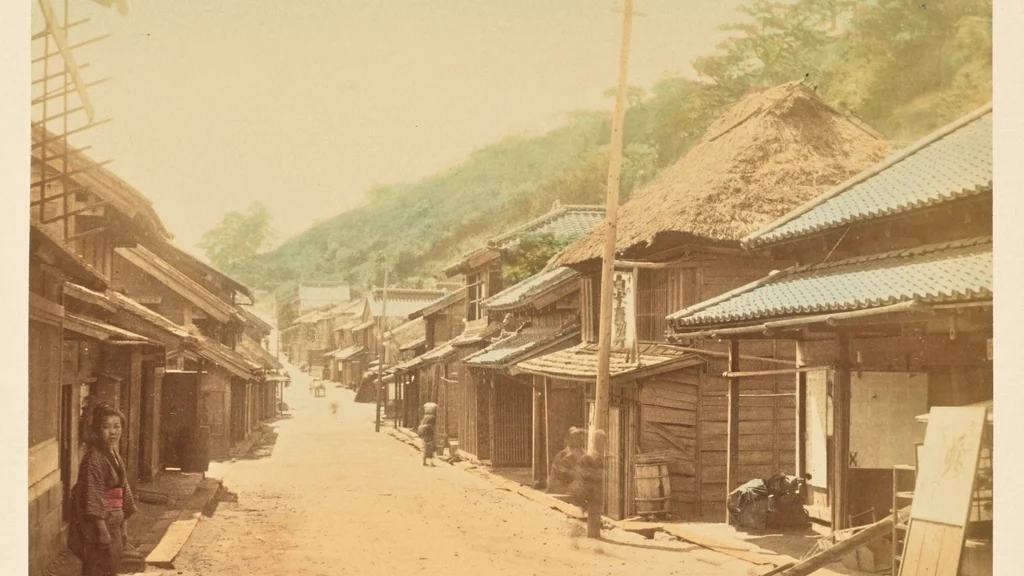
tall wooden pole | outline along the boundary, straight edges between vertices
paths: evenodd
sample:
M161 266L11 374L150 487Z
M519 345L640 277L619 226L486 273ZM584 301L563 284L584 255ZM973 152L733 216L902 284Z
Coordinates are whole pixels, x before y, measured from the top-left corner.
M381 423L381 406L383 383L383 367L385 359L384 338L386 318L388 281L388 266L387 257L385 253L383 262L384 264L384 279L382 300L383 299L381 315L379 324L378 349L378 381L376 397L376 409L375 432L379 432Z
M606 201L606 213L602 262L602 280L601 284L597 373L595 397L595 446L602 463L602 496L607 485L603 464L606 447L610 388L610 350L612 322L613 277L618 203L623 142L623 129L625 110L625 94L627 86L629 52L633 12L633 0L625 0L618 80L612 130ZM601 516L603 507L603 496L588 503L588 538L600 538Z

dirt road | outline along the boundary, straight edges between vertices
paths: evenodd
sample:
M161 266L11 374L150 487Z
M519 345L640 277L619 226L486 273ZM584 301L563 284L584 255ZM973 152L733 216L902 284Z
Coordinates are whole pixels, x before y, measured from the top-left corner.
M436 468L422 467L418 454L384 432L374 433L372 405L354 404L350 391L329 387L326 398L314 398L308 394L308 376L294 370L295 381L285 390L291 417L275 422L276 444L253 457L221 466L226 493L212 517L204 517L176 561L177 572L192 575L330 576L346 574L500 574L517 575L686 574L747 574L751 565L705 550L653 550L632 544L587 540L582 524L441 461ZM329 409L332 403L339 405L336 414Z

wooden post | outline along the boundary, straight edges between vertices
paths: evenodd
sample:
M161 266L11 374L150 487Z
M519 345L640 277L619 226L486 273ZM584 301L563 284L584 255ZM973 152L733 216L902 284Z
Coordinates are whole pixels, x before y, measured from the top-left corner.
M550 475L551 460L550 449L551 438L550 434L549 389L549 382L547 377L543 377L543 398L544 428L545 444L544 448L545 460L545 466L546 474Z
M531 381L532 413L532 459L534 485L538 487L544 479L544 467L543 465L544 457L541 440L542 436L541 427L541 392L533 385L537 378L531 376Z
M807 383L806 372L799 372L796 376L796 391L795 412L796 430L795 461L796 475L803 476L806 472L807 465L806 460L806 399ZM795 348L796 367L800 368L806 365L806 343L802 341L797 341Z
M832 391L833 423L833 440L834 444L832 490L833 499L832 506L832 527L833 531L847 528L848 504L848 475L850 440L850 418L851 392L849 355L850 351L849 336L843 332L838 332L837 337L836 367Z
M739 461L740 379L732 376L729 380L728 405L728 433L727 456L727 479L725 495L726 505L726 523L731 525L731 519L728 509L728 502L729 494L738 484L737 480ZM739 340L729 340L729 372L739 372Z
M383 257L384 270L383 299L380 322L378 324L379 328L378 363L378 381L376 399L376 409L375 432L379 432L381 423L381 400L383 384L383 367L385 360L384 335L386 320L388 277L388 265L386 253Z
M595 398L595 439L605 434L607 429L610 388L610 355L614 261L620 176L622 159L623 134L630 40L633 11L633 0L625 0L623 22L618 81L612 129L608 181L606 193L606 213L602 262L602 276L599 325L599 344ZM600 538L602 503L600 498L588 503L587 511L588 523L587 533L589 538ZM598 441L594 444L603 463L606 441ZM602 495L607 482L602 466Z

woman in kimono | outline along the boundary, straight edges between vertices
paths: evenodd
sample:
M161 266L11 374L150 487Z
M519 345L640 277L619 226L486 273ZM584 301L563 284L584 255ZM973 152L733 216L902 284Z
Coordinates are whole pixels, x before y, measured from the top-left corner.
M127 544L126 520L138 510L135 498L127 481L124 463L118 453L118 445L125 422L124 416L110 405L100 404L92 409L90 446L82 458L72 504L71 530L75 533L69 536L69 545L82 561L82 576L114 576L120 571L122 554Z
M429 466L435 466L433 461L435 448L435 416L437 405L433 403L426 403L423 408L424 415L418 428L417 432L424 442L423 466L427 466L428 459L430 462Z

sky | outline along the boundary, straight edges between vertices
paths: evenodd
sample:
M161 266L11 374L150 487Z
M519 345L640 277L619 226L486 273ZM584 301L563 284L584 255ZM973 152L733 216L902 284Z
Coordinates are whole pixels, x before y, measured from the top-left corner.
M88 90L98 119L111 118L111 123L87 131L74 144L92 146L87 153L97 160L114 160L108 167L149 197L178 245L199 255L199 238L229 212L259 201L273 212L278 242L294 236L315 223L358 205L375 185L413 181L455 165L473 150L510 134L539 133L556 125L566 111L583 108L611 110L614 100L604 94L616 84L621 28L620 0L581 0L490 2L477 0L389 1L301 0L265 2L247 0L131 2L127 16L90 0L71 0L71 21L89 16L90 22L72 29L72 43L108 33L109 39L75 50L87 81L111 79ZM710 52L724 36L715 27L738 18L737 0L636 0L629 83L647 87L666 73L693 75L691 61ZM32 30L42 28L36 5Z

